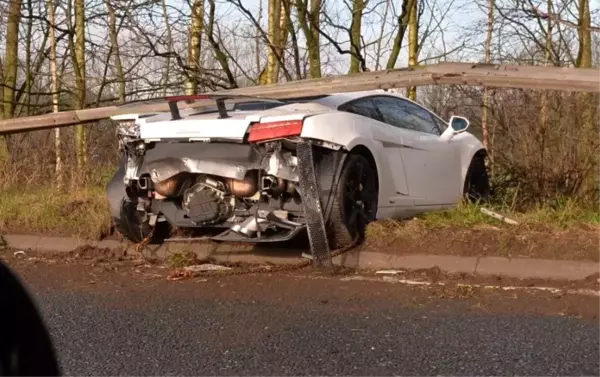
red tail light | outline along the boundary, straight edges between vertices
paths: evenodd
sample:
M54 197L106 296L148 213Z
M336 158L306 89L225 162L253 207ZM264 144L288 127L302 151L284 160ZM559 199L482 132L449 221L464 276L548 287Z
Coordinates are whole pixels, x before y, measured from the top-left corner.
M291 120L289 121L284 121L264 123L259 123L252 126L250 130L248 141L253 142L283 138L293 136L297 136L301 134L303 125L303 120Z

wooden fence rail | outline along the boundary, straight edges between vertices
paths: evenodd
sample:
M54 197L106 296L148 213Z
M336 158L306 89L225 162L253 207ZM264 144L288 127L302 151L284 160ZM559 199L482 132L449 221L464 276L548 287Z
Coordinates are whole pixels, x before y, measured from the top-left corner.
M232 94L274 99L283 99L304 96L314 96L342 92L382 89L387 89L429 85L462 85L475 86L580 92L600 92L600 70L596 69L511 65L497 65L462 63L443 63L412 69L396 69L297 81L223 91L211 92L211 94ZM149 112L161 112L169 110L167 101L159 101L132 103L125 106L112 106L54 113L43 115L0 120L0 135L59 127L63 127L106 119L114 115ZM200 101L189 106L199 107L207 104Z

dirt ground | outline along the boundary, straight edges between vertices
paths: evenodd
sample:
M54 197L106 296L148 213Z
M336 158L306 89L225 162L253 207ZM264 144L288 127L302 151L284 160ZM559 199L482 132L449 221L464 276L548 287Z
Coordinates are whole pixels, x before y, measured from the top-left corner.
M211 282L223 285L246 280L250 282L260 279L278 281L282 279L325 280L333 284L337 281L345 281L357 290L370 290L395 292L405 298L408 306L421 307L435 305L441 301L452 301L464 306L465 310L476 312L515 313L528 313L538 315L566 315L597 322L599 313L599 300L597 295L571 293L577 290L599 290L598 276L590 277L584 281L572 282L542 281L492 278L483 278L466 274L445 274L436 269L406 272L395 276L380 276L373 273L344 270L333 273L315 270L310 267L277 272L248 265L238 265L231 273L210 272L175 280L169 279L173 272L165 264L140 260L134 256L109 253L100 249L89 249L61 257L47 258L31 255L16 255L4 252L1 258L30 284L72 290L95 291L134 291L142 289L162 289L161 287L173 286L182 291L194 291ZM318 297L318 292L299 290L295 300L306 295ZM558 290L537 290L532 287L554 287ZM401 283L403 279L421 283L417 284Z
M31 251L24 253L7 250L0 253L0 257L12 264L32 266L36 265L45 266L52 265L59 266L87 266L104 271L120 270L160 276L165 279L175 281L204 276L248 275L257 274L286 273L296 273L309 274L313 276L361 276L383 278L384 275L377 275L375 271L362 270L358 271L348 268L337 268L333 271L325 270L316 270L305 263L275 266L271 264L261 265L237 262L223 264L231 269L227 271L192 273L186 272L184 267L171 267L169 261L160 259L149 259L125 250L115 250L99 248L88 246L83 246L69 253L38 253ZM565 281L538 279L525 279L509 278L498 276L483 276L465 273L447 273L436 267L430 269L412 270L401 270L393 275L385 275L386 279L395 280L405 280L449 287L470 285L508 287L516 286L533 288L538 287L547 287L565 290L600 290L600 274L594 274L585 279L576 281ZM194 263L200 264L208 261L196 261Z
M501 228L490 226L481 226L473 229L450 228L432 229L425 230L417 229L413 232L408 229L399 230L391 228L378 230L377 234L368 236L363 247L369 250L397 254L438 254L445 255L478 256L527 257L533 258L600 261L600 235L598 230L578 229L547 231L541 231L519 228Z

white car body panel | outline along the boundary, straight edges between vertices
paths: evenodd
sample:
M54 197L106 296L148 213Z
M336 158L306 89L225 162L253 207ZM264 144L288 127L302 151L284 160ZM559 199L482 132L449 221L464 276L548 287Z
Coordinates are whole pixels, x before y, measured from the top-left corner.
M259 122L264 123L285 120L301 120L311 115L333 111L329 108L315 103L290 104L267 110L252 113L244 112L231 112L229 118L218 119L214 113L194 115L194 109L187 109L181 112L183 119L172 121L169 113L159 115L151 118L145 122L140 122L140 137L145 140L150 141L177 139L188 139L192 141L208 141L212 138L224 139L242 142L251 123Z
M470 164L475 153L485 147L472 133L464 132L456 135L449 141L443 140L437 135L394 127L370 118L344 112L331 112L309 117L305 120L301 136L308 138L339 144L350 150L359 145L367 147L371 152L377 165L380 191L378 207L378 218L395 217L407 217L426 211L446 208L456 205L462 198L464 181ZM399 95L377 92L362 92L346 94L340 104L367 95L382 94L401 98L422 107L422 106ZM426 109L430 113L440 119L437 115Z
M233 140L238 141L242 141L251 122L244 118L239 119L231 118L225 119L213 119L209 120L191 119L182 119L175 122L171 121L150 122L140 125L140 137L145 140L189 139L191 141L202 141L203 139L218 138Z

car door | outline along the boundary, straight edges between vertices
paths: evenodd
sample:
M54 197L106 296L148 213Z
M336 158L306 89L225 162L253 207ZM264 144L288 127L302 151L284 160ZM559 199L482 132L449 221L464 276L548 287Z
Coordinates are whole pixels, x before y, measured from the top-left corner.
M381 207L413 207L414 203L408 194L408 185L404 169L404 165L399 147L403 144L403 137L392 127L382 122L381 116L378 112L371 97L367 97L352 101L340 107L339 110L368 117L372 122L373 127L371 127L373 138L382 144L382 148L379 153L379 158L382 162L379 168L379 174L384 183L380 189Z
M422 107L405 99L393 96L379 96L373 100L385 122L393 126L405 141L400 149L408 183L408 193L414 200L416 206L444 206L454 204L459 200L462 193L462 188L459 151L454 142L441 140L440 136L443 130L439 128L435 115Z

